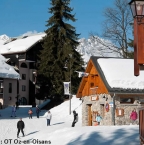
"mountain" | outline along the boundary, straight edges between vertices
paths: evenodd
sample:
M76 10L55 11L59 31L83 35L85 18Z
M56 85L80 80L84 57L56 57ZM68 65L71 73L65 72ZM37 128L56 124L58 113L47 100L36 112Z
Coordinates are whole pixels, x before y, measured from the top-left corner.
M4 34L5 35L1 35L0 38L0 45L3 45L6 41L10 40L10 36L9 38L8 36Z
M90 57L90 56L94 56L109 57L120 57L120 56L116 49L114 48L112 43L108 40L102 39L96 36L95 37L94 39L94 37L91 37L88 39L83 38L79 39L79 43L80 43L78 47L77 46L77 51L81 54L83 59L84 59L84 62L88 62L88 61ZM98 43L95 38L96 38L98 38L104 45L103 45L100 43ZM110 46L110 50L108 47L106 47L107 45Z
M82 57L86 63L89 61L90 56L94 56L109 57L120 57L120 56L116 49L112 46L115 46L108 40L103 39L96 36L92 37L91 37L88 39L82 38L78 40L80 44L79 45L77 48L77 50L82 56ZM4 34L0 36L0 45L2 45L7 41L11 39L11 38ZM97 38L104 44L103 46L100 42L99 44L96 38ZM107 45L111 47L110 48L106 47Z

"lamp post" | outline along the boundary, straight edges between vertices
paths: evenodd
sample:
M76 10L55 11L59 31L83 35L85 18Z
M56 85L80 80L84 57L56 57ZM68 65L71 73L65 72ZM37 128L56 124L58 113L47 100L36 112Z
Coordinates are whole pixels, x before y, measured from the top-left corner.
M139 75L139 72L144 63L144 0L131 0L131 2L129 4L131 8L132 13L134 18L134 75L137 76ZM143 136L143 121L142 123L143 119L143 109L141 113L139 110L139 128L140 136L139 134L140 138L140 144L143 144L144 141Z
M71 62L72 54L69 54L70 60L70 84L69 88L70 86L69 95L69 114L71 114Z
M134 20L134 74L135 76L139 76L139 72L141 68L141 67L144 63L144 38L143 40L144 36L144 0L131 0L129 3L131 10Z
M72 54L69 54L69 92L67 92L69 96L69 114L71 114L71 62ZM64 68L68 68L67 65L67 60L66 63L64 67Z

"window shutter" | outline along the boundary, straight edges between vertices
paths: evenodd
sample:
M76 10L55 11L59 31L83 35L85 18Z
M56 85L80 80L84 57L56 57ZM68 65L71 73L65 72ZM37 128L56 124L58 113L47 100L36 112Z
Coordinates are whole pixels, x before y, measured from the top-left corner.
M124 109L118 108L116 110L116 115L117 117L121 117L124 116Z

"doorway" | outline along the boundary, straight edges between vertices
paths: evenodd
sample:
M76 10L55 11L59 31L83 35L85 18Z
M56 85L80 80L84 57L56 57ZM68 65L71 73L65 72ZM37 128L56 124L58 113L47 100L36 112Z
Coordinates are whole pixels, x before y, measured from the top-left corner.
M104 104L100 104L100 112L99 112L102 117L104 117L104 111L105 113L104 108Z
M92 120L93 122L92 117L92 108L91 110L92 104L88 104L87 107L88 105L88 126L92 126Z

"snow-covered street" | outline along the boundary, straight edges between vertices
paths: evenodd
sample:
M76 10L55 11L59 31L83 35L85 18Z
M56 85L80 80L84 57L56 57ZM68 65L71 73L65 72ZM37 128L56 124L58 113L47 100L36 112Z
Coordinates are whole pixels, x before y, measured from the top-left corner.
M3 110L0 110L1 115L0 120L0 144L4 145L7 144L11 145L20 144L40 144L65 145L138 145L140 144L139 139L139 126L137 125L121 126L93 126L89 127L89 126L82 127L81 120L81 100L78 99L74 97L72 99L72 112L75 108L77 110L76 111L79 115L79 120L75 127L73 129L71 126L73 119L73 114L69 115L69 101L67 101L56 107L50 110L52 114L52 117L51 126L47 126L46 123L45 112L47 111L41 111L40 115L40 119L36 118L35 108L33 108L34 115L32 120L28 118L28 113L27 113L30 107L31 106L20 106L20 108L17 112L17 116L16 118L10 117L11 113L11 107L7 108ZM22 117L25 124L25 130L24 128L25 136L26 137L21 137L22 135L20 132L20 138L17 139L17 123L20 117Z

